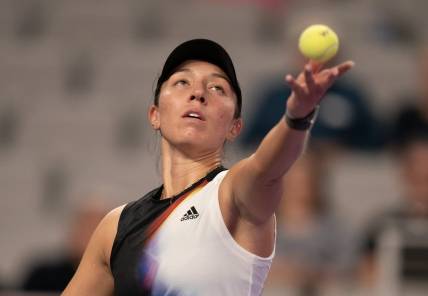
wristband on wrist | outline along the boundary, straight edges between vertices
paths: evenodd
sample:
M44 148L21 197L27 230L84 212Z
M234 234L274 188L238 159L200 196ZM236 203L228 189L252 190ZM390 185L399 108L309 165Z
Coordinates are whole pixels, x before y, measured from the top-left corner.
M317 105L308 115L302 118L291 118L287 111L286 112L284 116L285 121L288 126L293 129L303 131L309 130L314 124L318 114L319 110L319 105Z

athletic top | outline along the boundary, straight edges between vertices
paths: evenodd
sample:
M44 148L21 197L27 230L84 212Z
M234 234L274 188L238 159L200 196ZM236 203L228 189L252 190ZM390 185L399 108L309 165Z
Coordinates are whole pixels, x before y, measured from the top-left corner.
M115 295L231 295L260 295L273 258L274 252L267 258L258 256L244 249L233 239L224 222L219 205L218 192L219 186L227 172L221 167L216 169L181 193L169 199L160 199L162 186L150 192L140 199L126 205L121 214L110 260L112 273L114 278Z

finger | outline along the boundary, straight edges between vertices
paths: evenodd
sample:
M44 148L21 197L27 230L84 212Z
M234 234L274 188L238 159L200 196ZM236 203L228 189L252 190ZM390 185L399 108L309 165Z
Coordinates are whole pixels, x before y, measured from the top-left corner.
M337 72L337 76L341 76L352 68L354 67L355 63L352 61L348 61L334 67L325 69L326 70L321 71L321 76L327 75L328 77L331 73L336 74ZM331 72L332 71L334 72Z
M305 64L304 73L305 79L308 89L313 90L315 87L315 83L314 78L312 72L312 68L310 64L306 65Z
M309 62L312 68L312 71L313 73L317 73L321 71L324 65L323 63L313 60L310 60Z
M298 95L300 95L304 92L303 91L300 85L292 75L287 75L286 78L287 83L289 84L293 92L294 92Z
M337 68L336 67L332 68L331 68L323 70L322 72L318 74L317 85L321 87L321 88L325 90L323 92L329 88L339 76L339 72Z
M327 78L327 84L329 88L339 76L340 74L338 69L336 68L332 68L331 70L330 68Z
M335 67L338 71L338 76L340 76L347 72L348 71L355 66L355 63L352 61L347 61Z

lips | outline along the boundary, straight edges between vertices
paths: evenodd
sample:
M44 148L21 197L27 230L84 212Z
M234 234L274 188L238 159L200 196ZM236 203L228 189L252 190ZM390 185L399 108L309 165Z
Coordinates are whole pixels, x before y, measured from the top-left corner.
M190 118L197 119L203 121L205 121L205 118L201 112L193 110L188 110L190 111L185 112L182 117L185 118Z

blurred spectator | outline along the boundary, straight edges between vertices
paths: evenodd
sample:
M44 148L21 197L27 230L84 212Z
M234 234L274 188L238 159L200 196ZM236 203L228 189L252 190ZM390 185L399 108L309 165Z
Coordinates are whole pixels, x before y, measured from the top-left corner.
M26 276L23 282L22 289L26 291L60 291L64 290L66 286L71 279L75 272L92 233L98 224L107 212L106 207L100 202L102 201L91 197L83 203L79 205L75 211L69 232L68 239L66 243L66 249L62 251L62 256L55 258L45 258L41 260L35 260L29 268Z
M329 209L325 194L326 176L321 159L312 153L307 153L295 163L284 179L283 199L278 214L278 218L276 255L272 268L272 281L284 285L292 291L296 291L296 295L317 295L324 285L328 285L338 278L339 274L345 275L352 263L351 257L352 253L350 237L345 231L343 223L333 216Z
M408 137L413 137L417 134L428 134L428 45L421 50L421 54L418 56L417 61L420 67L418 70L419 83L420 88L418 94L402 98L405 103L399 111L393 123L392 140L399 147L400 143L406 141Z
M385 282L396 283L397 290L401 284L421 282L427 283L428 279L428 133L410 133L401 144L398 151L403 187L402 198L399 204L381 215L377 215L373 222L369 224L363 241L360 271L362 283L367 286L376 288L385 285Z
M404 104L393 119L392 128L390 134L390 141L395 149L400 167L400 174L403 187L402 198L400 203L374 218L369 224L364 234L361 250L362 256L360 267L360 275L361 281L366 287L381 288L387 282L396 282L395 289L399 289L400 284L404 285L410 281L428 281L428 158L428 47L425 46L417 57L419 67L418 74L420 88L414 93L403 98ZM393 266L388 266L387 261L394 261Z

